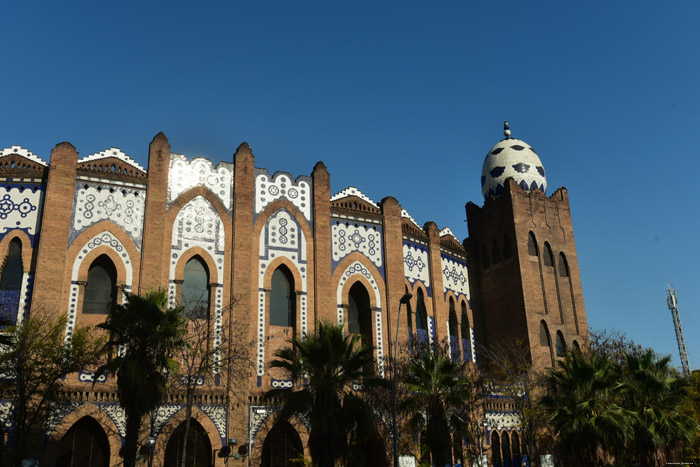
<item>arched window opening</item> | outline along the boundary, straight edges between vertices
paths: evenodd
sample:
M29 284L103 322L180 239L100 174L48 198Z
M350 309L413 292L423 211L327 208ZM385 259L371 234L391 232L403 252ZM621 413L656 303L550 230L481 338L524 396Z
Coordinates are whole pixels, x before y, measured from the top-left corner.
M270 309L269 324L275 326L280 326L293 327L296 321L295 310L296 303L294 289L294 280L291 272L286 266L282 265L273 272L270 296Z
M482 248L482 263L483 269L486 269L490 267L490 261L487 249L485 245Z
M163 465L170 466L181 466L183 461L183 454L185 460L184 465L187 467L208 467L212 465L211 452L212 454L212 446L206 431L198 421L192 419L190 423L190 427L187 437L187 453L182 453L183 449L185 437L185 422L182 422L175 430L170 437L166 446L164 462Z
M537 244L537 242L533 233L529 231L528 238L528 254L531 256L539 256L539 252Z
M501 466L501 454L500 439L498 433L494 430L491 435L491 444L492 462L494 466Z
M572 344L574 349L577 351L578 351L582 350L580 348L579 342L578 344L577 340L573 340Z
M512 247L507 233L504 233L503 240L503 258L506 259L511 257L512 255Z
M510 439L507 432L503 432L501 436L502 459L504 466L510 466L512 457L511 452Z
M559 273L560 277L567 278L571 277L570 276L570 272L569 268L568 263L564 254L565 253L560 253L559 258Z
M511 435L512 452L513 464L515 466L521 466L521 452L519 436L517 432L513 431Z
M496 239L494 239L492 243L492 251L493 265L498 264L501 260L500 248Z
M21 242L16 238L10 242L7 256L5 260L0 279L0 317L6 320L10 324L16 324L23 274L23 268L21 252Z
M425 304L424 295L422 289L418 288L417 293L417 303L416 322L416 326L418 330L423 330L427 331L427 309Z
M195 256L186 263L184 270L183 281L181 288L181 304L185 311L186 316L191 319L207 319L209 314L210 302L209 279L209 274L206 266L203 260L199 256Z
M459 348L459 322L458 322L455 304L453 297L449 297L449 319L448 321L451 358L456 361L459 360L460 353Z
M548 242L544 242L544 265L547 267L554 267L554 259L551 248Z
M372 334L372 313L369 295L365 287L360 282L356 282L350 289L349 294L348 323L348 332L354 334L361 334L363 345L373 345Z
M280 419L273 427L267 435L263 444L260 467L290 467L298 465L297 460L303 456L303 445L299 435L289 422Z
M471 349L471 333L469 320L466 302L462 301L461 306L461 331L462 341L463 357L463 361L472 361Z
M91 417L87 416L78 420L68 431L64 436L58 445L56 461L56 466L108 467L110 458L110 449L108 439L103 429L98 422Z
M562 358L566 356L566 346L563 335L562 335L561 331L557 331L556 338L556 353L557 357Z
M546 347L548 352L550 356L551 366L554 366L554 357L552 352L551 343L551 339L549 331L547 325L543 319L540 324L540 344L542 347Z
M85 288L83 303L83 314L105 314L111 312L117 301L117 288L116 286L117 274L116 268L110 258L106 255L101 255L92 263L88 271L87 284Z
M417 293L416 327L416 332L417 340L420 345L426 344L429 342L427 309L425 303L424 295L422 289L418 288Z

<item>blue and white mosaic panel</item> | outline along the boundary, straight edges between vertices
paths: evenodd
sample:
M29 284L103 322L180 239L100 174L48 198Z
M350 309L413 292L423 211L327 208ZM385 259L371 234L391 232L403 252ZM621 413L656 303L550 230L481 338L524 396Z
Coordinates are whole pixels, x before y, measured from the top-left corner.
M255 215L260 214L265 207L274 201L280 198L285 198L301 211L310 224L312 220L312 179L307 176L299 176L294 182L289 174L279 172L272 176L264 169L256 169L255 190Z
M430 296L430 280L429 267L428 250L426 246L416 244L404 241L403 247L404 263L404 270L405 276L412 284L418 280L422 281L428 290Z
M521 418L516 412L506 411L501 412L493 411L487 411L485 414L485 427L487 431L494 430L500 431L501 430L521 430Z
M375 344L377 355L378 372L382 377L384 374L384 360L382 332L383 328L381 314L381 295L376 280L366 266L359 261L355 261L347 267L341 276L337 290L337 296L336 301L338 305L338 325L344 324L344 308L342 307L343 299L343 288L348 281L353 279L353 276L361 276L368 280L372 288L377 306L373 308L374 314L375 336Z
M101 221L111 220L124 230L134 242L139 250L141 249L145 206L146 190L129 187L90 183L78 182L76 187L70 236L71 243L83 230Z
M78 279L78 274L84 259L91 251L101 246L105 246L113 250L122 260L126 273L125 284L125 288L127 292L131 290L133 282L133 262L129 255L127 250L119 239L110 232L105 231L96 235L87 241L78 254L73 264L71 276L71 285L69 293L69 298L65 340L69 343L76 323L78 310L77 307L79 290Z
M295 217L285 209L281 209L272 214L261 231L259 241L259 284L257 349L256 368L259 386L265 369L265 358L266 298L266 293L264 289L264 278L269 264L277 258L284 257L288 259L295 265L301 277L301 291L299 311L302 335L307 333L308 326L307 279L307 252L305 235Z
M43 202L43 191L35 184L24 184L22 185L12 184L0 186L0 239L12 230L19 229L25 231L32 241L32 246L34 246L34 238L39 231Z
M230 212L232 208L233 188L233 176L234 164L222 162L215 166L210 160L203 158L195 158L189 161L186 156L178 154L171 154L168 187L168 205L172 204L179 196L192 188L199 186L207 188L219 198Z
M456 296L464 295L469 299L470 295L469 288L467 263L463 260L442 254L441 257L441 262L443 278L443 292L447 293L448 290L452 290Z
M382 268L382 236L381 227L363 223L335 221L331 227L332 239L332 258L334 266L346 256L353 252L357 251L363 254L378 268Z
M171 244L171 253L169 295L169 306L175 306L177 299L176 295L175 272L179 258L193 247L199 247L208 253L216 265L216 271L209 271L210 282L214 288L214 345L220 347L222 334L223 280L225 253L225 233L223 221L219 214L210 202L202 196L197 196L191 200L178 212L173 225ZM215 366L214 373L218 373L219 369ZM219 359L219 352L214 358Z

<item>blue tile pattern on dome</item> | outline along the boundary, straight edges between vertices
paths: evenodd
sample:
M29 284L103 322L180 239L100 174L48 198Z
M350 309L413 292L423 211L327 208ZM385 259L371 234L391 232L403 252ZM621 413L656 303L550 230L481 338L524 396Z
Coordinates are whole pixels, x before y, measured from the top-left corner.
M482 170L482 194L486 198L500 194L504 188L506 179L511 178L525 191L537 189L546 193L547 184L544 169L538 156L529 144L521 140L510 138L510 131L506 126L506 138L498 142L488 153L485 159Z

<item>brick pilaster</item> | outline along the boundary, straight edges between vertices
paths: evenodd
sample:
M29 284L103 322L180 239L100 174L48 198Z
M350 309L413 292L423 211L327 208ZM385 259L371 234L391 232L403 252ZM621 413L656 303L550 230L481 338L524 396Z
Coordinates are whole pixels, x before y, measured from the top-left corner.
M149 290L156 290L160 288L166 288L168 283L168 268L163 265L167 264L165 257L166 253L166 244L169 254L170 239L164 239L167 203L170 155L170 146L166 136L161 131L153 139L149 147L149 155L147 181L147 188L141 261L140 283L138 289L140 295Z
M396 336L397 315L401 298L405 292L404 280L403 241L401 214L401 206L394 197L386 197L381 202L384 239L384 253L386 284L386 303L384 307L384 316L386 325L385 342L390 341L388 348L392 359L394 354L394 344ZM406 309L404 304L401 308L402 314L399 329L399 343L405 343L407 338L407 328Z
M330 213L330 176L324 163L319 161L314 167L312 174L313 182L314 236L314 261L315 298L313 324L309 323L309 331L313 332L319 319L332 322L336 320L335 294L333 292L331 278L332 273L331 266L331 236Z
M433 222L427 222L424 226L424 230L428 236L428 245L430 268L430 280L432 291L432 315L434 320L435 334L435 339L438 343L443 339L448 337L445 324L449 313L447 305L444 300L441 257L440 246L440 236L438 226Z
M37 312L57 313L63 310L65 304L61 303L63 289L68 283L70 276L64 278L65 265L72 214L72 210L75 194L76 172L78 153L74 146L68 142L64 142L57 145L52 151L43 208L41 226L41 232L38 249L35 278L31 308L33 313Z

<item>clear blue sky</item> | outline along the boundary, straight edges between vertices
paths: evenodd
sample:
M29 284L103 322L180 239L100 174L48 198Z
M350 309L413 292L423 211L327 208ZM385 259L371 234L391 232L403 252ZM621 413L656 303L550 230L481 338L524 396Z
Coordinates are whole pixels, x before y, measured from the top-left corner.
M174 152L229 161L240 142L250 142L259 167L309 175L316 161L323 160L329 168L334 193L353 184L377 201L391 194L421 223L431 220L465 238L464 205L469 199L481 204L480 173L485 154L502 136L502 121L509 120L514 136L533 145L546 167L550 194L560 185L569 188L587 315L591 327L621 329L638 342L678 358L674 330L665 302L665 285L669 276L677 290L692 369L700 367L699 198L695 180L683 176L699 172L700 86L700 3L696 1L491 2L395 1L314 2L298 1L218 2L3 2L0 6L2 29L0 90L0 146L22 145L47 160L54 144L68 139L83 157L115 145L145 165L148 143L159 130L167 133Z

